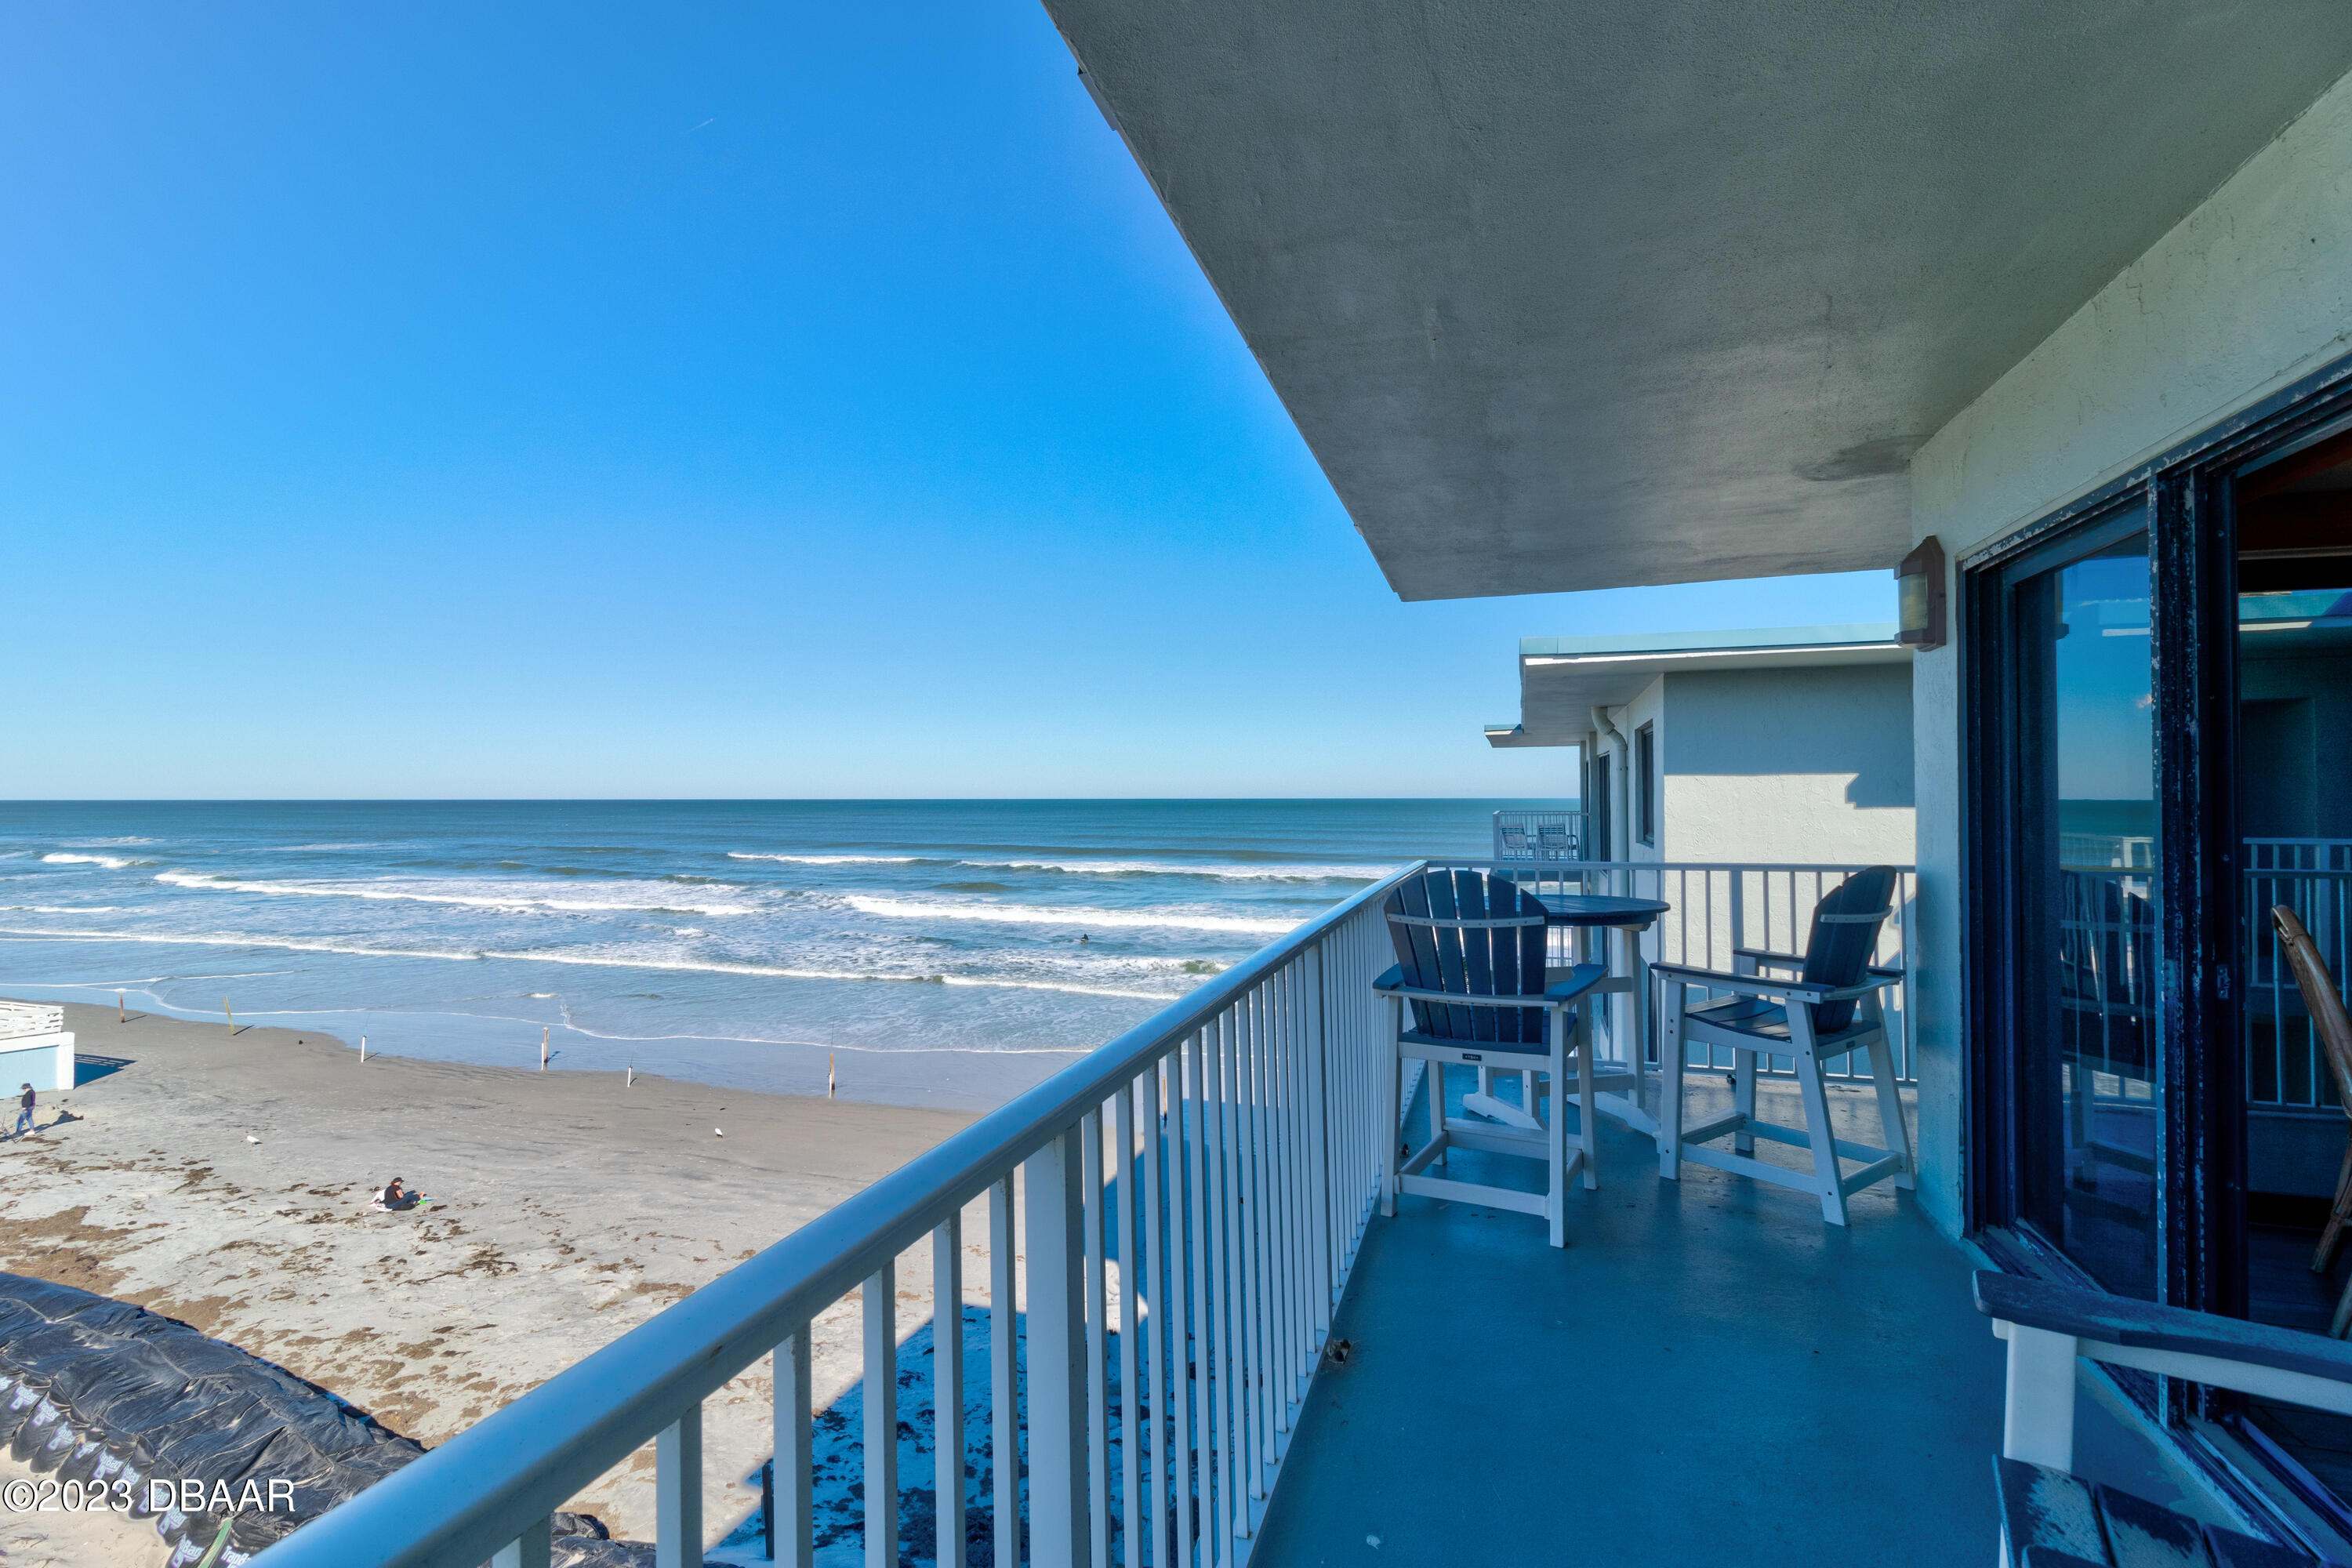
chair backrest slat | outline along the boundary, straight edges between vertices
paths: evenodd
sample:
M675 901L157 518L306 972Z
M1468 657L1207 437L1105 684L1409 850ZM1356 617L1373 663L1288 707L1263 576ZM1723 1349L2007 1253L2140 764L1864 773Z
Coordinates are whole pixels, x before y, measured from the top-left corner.
M1400 884L1384 905L1399 964L1409 987L1463 995L1540 997L1544 988L1546 934L1543 904L1510 881L1472 870L1431 870ZM1540 1007L1511 1008L1460 1006L1412 1001L1415 1031L1437 1038L1481 1043L1538 1045L1543 1041L1544 1016Z
M1801 975L1803 983L1836 988L1858 984L1875 952L1881 927L1890 910L1896 873L1891 866L1874 866L1853 874L1820 900L1814 911ZM1822 1004L1814 1008L1812 1022L1816 1033L1827 1034L1846 1027L1854 1017L1857 1003L1852 999Z
M2352 1019L2319 949L2292 907L2284 904L2273 907L2272 916L2280 942L2336 1078L2339 1098L2348 1115L2352 1115Z

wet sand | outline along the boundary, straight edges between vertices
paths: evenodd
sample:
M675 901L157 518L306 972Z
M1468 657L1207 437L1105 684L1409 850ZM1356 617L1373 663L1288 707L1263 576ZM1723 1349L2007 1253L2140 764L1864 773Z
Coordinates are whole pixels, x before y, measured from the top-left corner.
M439 1444L970 1122L971 1114L717 1089L640 1075L529 1071L371 1056L314 1033L198 1024L69 1004L84 1082L68 1095L44 1096L37 1135L0 1144L0 1267L138 1302L286 1367L429 1446ZM771 1449L767 1363L761 1361L706 1405L706 1519L715 1542L758 1503L756 1468ZM652 1539L651 1445L567 1505L603 1517L616 1535ZM818 1400L829 1402L857 1377L857 1297L821 1318L814 1334ZM920 1248L900 1267L901 1323L929 1315L928 1260ZM369 1194L397 1173L434 1203L404 1215L371 1212ZM985 1205L967 1213L968 1279L985 1279ZM60 1537L47 1548L59 1563L78 1563Z

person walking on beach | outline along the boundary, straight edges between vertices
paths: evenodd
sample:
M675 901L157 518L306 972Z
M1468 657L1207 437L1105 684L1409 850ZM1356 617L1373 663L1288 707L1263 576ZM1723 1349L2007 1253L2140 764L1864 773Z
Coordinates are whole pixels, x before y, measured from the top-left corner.
M33 1086L26 1082L22 1085L19 1114L16 1123L15 1135L20 1137L33 1131L37 1097Z

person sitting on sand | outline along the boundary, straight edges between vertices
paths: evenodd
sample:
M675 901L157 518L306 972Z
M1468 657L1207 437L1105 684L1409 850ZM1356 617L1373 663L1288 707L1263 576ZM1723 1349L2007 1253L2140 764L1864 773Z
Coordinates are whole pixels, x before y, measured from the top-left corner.
M23 1083L19 1114L15 1126L15 1135L21 1137L33 1131L37 1101L36 1092L30 1082Z
M394 1176L385 1187L374 1194L370 1207L376 1212L402 1212L415 1207L421 1200L421 1194L405 1191L402 1178Z

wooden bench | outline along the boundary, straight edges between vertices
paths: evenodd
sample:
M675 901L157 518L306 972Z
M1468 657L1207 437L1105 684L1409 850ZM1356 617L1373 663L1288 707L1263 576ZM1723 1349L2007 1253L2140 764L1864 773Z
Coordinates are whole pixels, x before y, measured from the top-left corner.
M2302 1546L2281 1545L2210 1525L2112 1488L2085 1483L2072 1474L2077 1358L2181 1378L2306 1407L2352 1415L2352 1347L2335 1340L1986 1270L1974 1276L1976 1303L2008 1345L2002 1455L1995 1463L2003 1532L2001 1562L2015 1568L2080 1568L2088 1563L2126 1568L2304 1568L2318 1559Z

